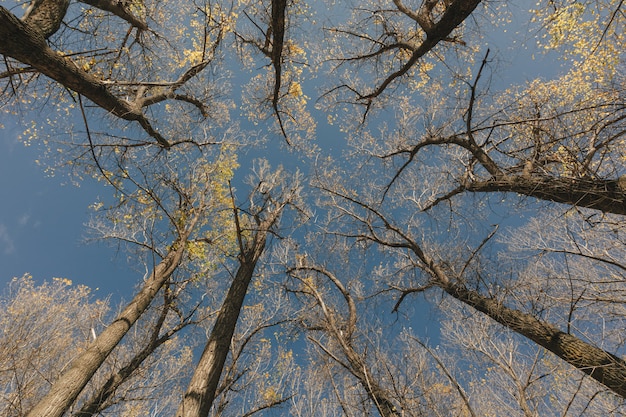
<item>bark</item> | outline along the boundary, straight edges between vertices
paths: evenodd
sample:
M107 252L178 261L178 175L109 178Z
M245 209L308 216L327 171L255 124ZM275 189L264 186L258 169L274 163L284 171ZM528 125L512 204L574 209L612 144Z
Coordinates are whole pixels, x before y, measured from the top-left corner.
M115 393L119 386L123 383L140 367L144 360L148 358L160 345L170 339L168 338L161 338L157 341L153 341L136 355L132 359L129 363L117 372L109 377L103 386L87 401L83 404L78 412L72 415L75 417L91 417L102 411L104 405Z
M605 213L611 213L621 215L626 215L626 191L620 185L620 180L598 180L582 178L535 177L504 177L498 180L480 181L473 182L464 187L467 191L476 192L514 192L544 200L567 204L578 207L584 207L599 210Z
M480 0L454 0L447 8L440 20L430 29L426 30L427 38L433 41L438 42L447 38L452 31L457 27L473 12L480 2Z
M231 342L241 309L258 260L262 254L265 248L268 229L262 226L241 252L239 256L240 265L223 303L202 355L196 368L187 390L176 414L176 417L207 417L213 403L226 358L230 349Z
M626 362L620 358L559 329L551 324L542 321L529 314L507 307L495 300L483 296L459 284L449 283L441 285L445 292L460 301L487 315L494 320L519 334L528 338L590 376L620 396L626 399Z
M70 363L68 368L53 384L48 394L32 408L26 417L61 417L69 408L100 366L150 304L158 292L181 262L185 245L179 241L162 261L156 266L151 275L137 294L118 316L95 340L86 350Z
M279 110L278 105L282 80L282 61L284 41L285 31L285 24L287 0L272 0L272 15L271 19L272 40L271 59L275 74L275 79L272 100L272 105L282 133L288 143L289 143Z
M107 11L119 17L138 29L147 30L148 28L147 24L144 20L137 17L132 14L125 5L125 2L116 0L79 0L82 2L104 11Z
M130 121L137 121L148 134L155 139L162 146L166 148L170 146L169 142L154 129L143 113L142 108L113 94L102 81L81 69L70 59L59 54L51 49L46 42L41 32L20 20L6 9L0 5L0 54L10 57L30 66L39 72L87 98L103 109L122 119Z
M66 13L69 6L70 0L33 0L21 20L30 26L36 28L41 32L43 36L47 39L59 30Z
M75 417L90 417L95 415L103 410L107 401L114 395L119 387L132 376L137 369L139 369L143 362L164 343L170 340L174 334L186 326L190 322L185 321L159 336L167 315L170 310L166 303L154 327L151 332L151 336L144 347L137 353L132 358L128 363L117 372L111 375L103 385L93 394L89 400L82 404L80 410L72 416ZM166 300L167 303L171 302Z

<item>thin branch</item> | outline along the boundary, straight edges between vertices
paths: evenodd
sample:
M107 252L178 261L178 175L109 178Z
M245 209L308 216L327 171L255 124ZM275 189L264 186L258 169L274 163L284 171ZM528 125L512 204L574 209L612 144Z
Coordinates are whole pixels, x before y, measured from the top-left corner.
M81 94L78 94L78 99L79 105L89 144L89 149L93 160L97 168L104 179L112 186L119 192L123 195L128 196L109 176L102 167L98 158L95 153L94 145L92 139L89 126L82 101Z
M420 293L425 291L435 286L432 282L425 285L418 287L406 289L402 289L391 287L401 292L401 295L392 310L392 313L396 313L406 296L413 293Z
M289 395L291 396L280 398L282 399L274 400L263 405L261 405L243 414L242 413L242 417L249 417L261 411L274 407L283 403L293 398L295 396L293 395Z
M453 385L461 397L468 411L472 417L477 417L473 410L470 404L469 399L463 388L459 385L455 378L453 377L439 357L427 346L420 340L414 337L410 338L415 341L426 350L427 353L434 359L437 364L442 370L446 376Z
M488 236L483 239L483 240L474 251L473 250L470 256L466 261L462 269L459 274L461 276L463 275L470 264L475 257L480 251L496 233L499 227L500 226L496 224L493 231L490 232Z

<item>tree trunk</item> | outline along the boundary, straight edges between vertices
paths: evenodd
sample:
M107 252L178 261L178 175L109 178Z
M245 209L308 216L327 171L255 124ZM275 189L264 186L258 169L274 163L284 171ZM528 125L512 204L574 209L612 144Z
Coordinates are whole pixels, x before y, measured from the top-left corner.
M184 244L177 242L174 247L156 267L151 275L139 292L112 323L100 334L87 350L74 359L67 370L54 382L48 394L32 408L26 417L60 417L68 410L88 382L107 357L149 305L170 276L180 263L184 252Z
M492 299L483 296L478 293L458 284L449 283L441 285L448 294L481 312L510 329L530 339L572 365L581 370L622 397L626 399L626 362L622 359L562 331L553 325L539 320L533 316L507 307Z
M196 368L187 390L176 414L176 417L207 417L213 402L225 362L230 348L231 342L241 309L258 260L263 253L266 243L267 229L261 228L248 243L239 256L240 265L223 303L202 355Z
M472 192L513 192L545 200L571 205L575 207L584 207L601 211L605 213L611 213L621 215L626 215L626 191L621 184L620 180L601 180L582 178L527 177L505 177L499 180L478 181L468 184L465 188Z
M128 363L117 372L112 374L100 388L92 395L90 399L84 402L78 412L73 413L73 417L91 417L102 411L105 404L116 392L119 387L133 375L136 370L140 368L144 361L154 353L159 347L172 338L174 334L186 326L187 323L183 322L163 334L159 336L167 315L170 310L169 305L164 305L160 315L151 332L151 337L146 341L146 345L137 353L136 353Z

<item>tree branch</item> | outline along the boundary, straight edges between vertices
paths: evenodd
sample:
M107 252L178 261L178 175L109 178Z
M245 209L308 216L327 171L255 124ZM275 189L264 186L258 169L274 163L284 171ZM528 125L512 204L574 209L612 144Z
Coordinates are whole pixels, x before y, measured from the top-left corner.
M513 192L543 200L551 201L579 207L583 207L620 215L626 215L626 189L620 186L620 180L606 180L586 178L575 178L536 176L529 178L518 176L506 176L498 180L476 181L466 184L464 189L471 192Z
M105 11L109 12L124 20L136 28L143 30L147 30L148 26L144 19L133 15L130 10L125 6L126 2L117 0L78 0L84 3Z
M440 285L445 292L460 301L470 306L508 328L533 341L588 375L622 397L626 399L626 362L622 359L561 330L553 325L542 321L529 314L507 307L495 300L481 295L475 291L471 290L460 284L451 282L447 284Z
M32 67L43 74L87 98L103 109L122 119L130 121L137 121L147 133L159 143L163 148L170 148L170 143L154 129L144 114L141 107L120 98L111 93L103 82L78 67L72 60L57 53L48 46L42 34L37 30L21 21L6 9L0 5L0 39L4 39L0 44L0 53L15 59Z

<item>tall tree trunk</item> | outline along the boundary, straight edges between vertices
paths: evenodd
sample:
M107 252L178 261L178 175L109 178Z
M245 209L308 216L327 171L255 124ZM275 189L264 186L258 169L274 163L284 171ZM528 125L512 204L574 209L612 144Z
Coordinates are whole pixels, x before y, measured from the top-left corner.
M235 277L224 300L215 323L190 383L175 417L206 417L213 403L226 358L230 349L231 342L241 309L258 260L262 254L266 244L267 228L261 226L260 230L256 231L253 239L247 242L239 256L240 264Z
M150 304L158 292L181 262L185 246L182 242L186 241L186 236L176 243L164 259L157 265L149 278L139 292L117 317L95 340L86 350L71 362L68 368L53 384L48 394L32 408L26 417L60 417L69 409L90 379L112 351Z
M626 399L626 362L620 358L559 329L551 324L542 321L529 314L507 307L495 300L485 297L474 291L468 289L462 285L449 283L442 285L444 291L458 300L472 307L519 334L525 336L587 374L620 396Z
M165 322L167 315L170 310L169 305L170 300L166 300L160 315L152 330L151 335L144 347L131 358L118 372L111 374L104 384L86 401L82 404L80 410L72 415L75 417L91 417L102 411L106 403L116 393L117 389L135 373L147 358L155 352L161 345L170 340L175 334L191 322L183 321L160 336L159 335Z

